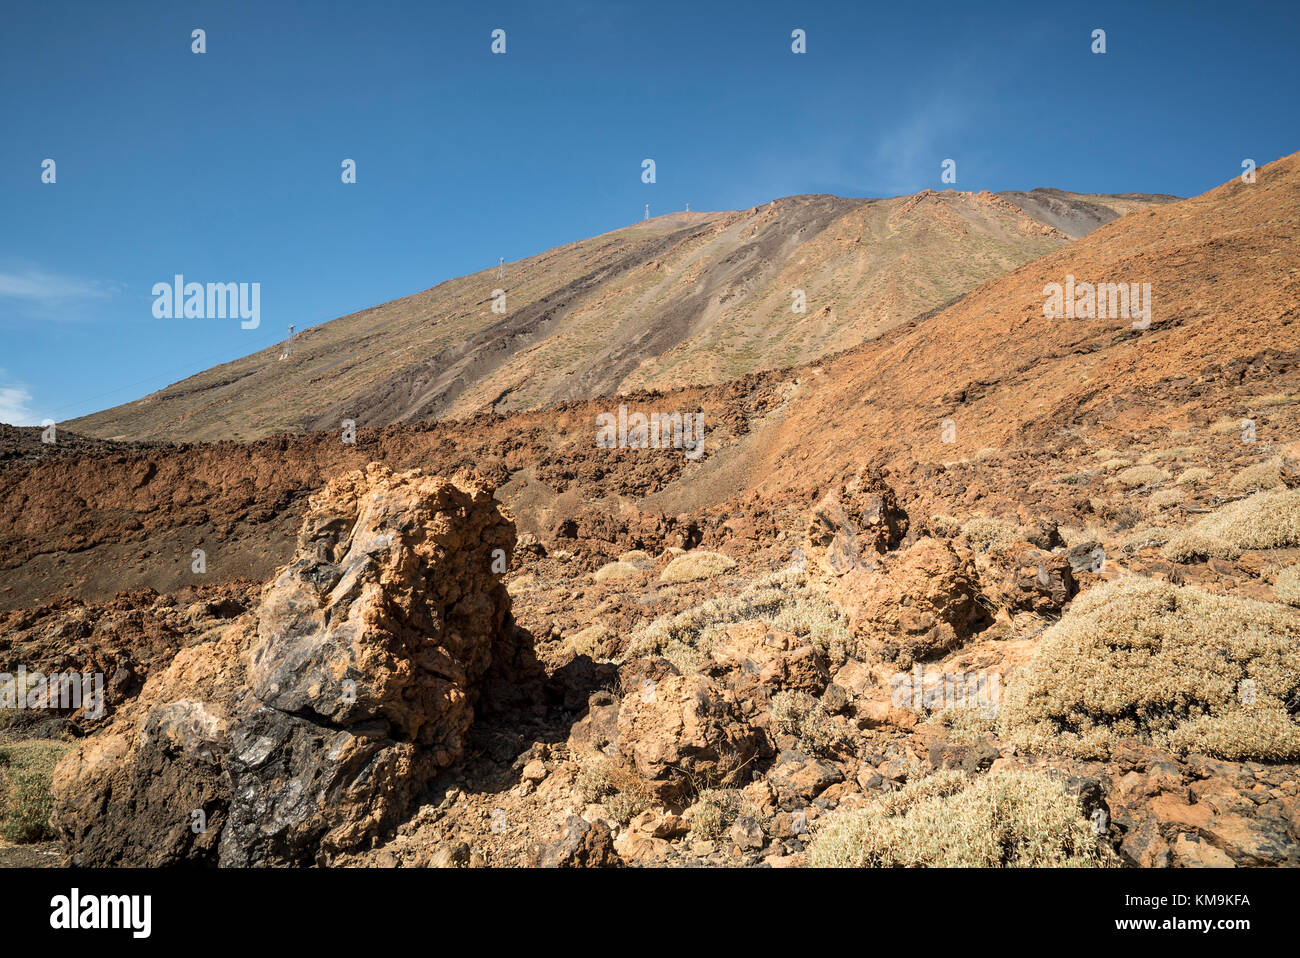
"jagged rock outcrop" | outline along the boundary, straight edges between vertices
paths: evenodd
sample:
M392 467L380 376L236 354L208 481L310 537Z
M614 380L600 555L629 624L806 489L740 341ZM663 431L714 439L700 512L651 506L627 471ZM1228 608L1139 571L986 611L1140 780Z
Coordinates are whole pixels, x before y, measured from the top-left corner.
M477 686L492 661L493 646L510 630L509 599L502 579L515 539L513 522L495 504L491 487L475 480L450 480L376 465L336 479L311 499L294 558L265 589L259 607L207 641L181 651L166 671L150 679L137 700L106 733L75 748L56 770L54 822L77 865L156 865L190 861L226 865L309 864L359 846L397 823L434 774L460 756L472 719Z
M867 472L850 481L843 489L829 491L812 511L806 534L807 555L826 573L838 576L847 574L855 568L870 567L875 557L897 547L908 533L909 520L894 491L879 473Z
M1020 551L1004 577L994 598L1011 610L1031 612L1040 616L1057 616L1078 591L1078 585L1074 577L1069 557L1063 549L1052 552L1029 548Z
M768 691L793 689L819 695L827 688L830 678L826 655L807 640L802 640L790 633L771 628L760 620L732 624L721 629L710 651L711 664L716 671L735 671L739 677L751 679Z
M745 780L748 766L771 751L766 735L747 721L746 705L730 690L722 687L700 672L688 676L670 675L622 698L617 717L618 749L625 762L636 771L656 800L669 804L678 803L699 788L738 785Z
M539 843L530 848L528 863L531 867L555 868L560 867L612 867L622 864L615 850L610 830L603 822L590 823L575 815L569 815L558 829L558 836L550 843Z
M873 658L910 669L912 662L935 658L962 646L972 635L993 621L981 601L978 576L971 554L945 540L922 538L907 548L883 556L874 569L856 569L843 576L830 579L824 586L834 601L848 613L850 627L862 650Z
M854 655L910 667L913 661L937 657L956 648L992 620L981 601L977 569L969 549L945 540L908 534L911 523L894 490L879 471L866 470L839 490L832 490L816 505L809 518L805 541L815 584L848 615L855 642Z

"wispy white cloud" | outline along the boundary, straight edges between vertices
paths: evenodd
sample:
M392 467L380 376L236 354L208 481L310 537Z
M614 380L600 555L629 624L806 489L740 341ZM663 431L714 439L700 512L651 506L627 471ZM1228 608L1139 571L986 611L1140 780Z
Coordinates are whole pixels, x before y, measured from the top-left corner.
M0 385L0 423L21 426L41 425L42 420L31 407L33 397L27 388L19 384Z
M968 97L957 98L949 87L920 99L893 127L887 128L877 141L874 170L879 184L885 191L901 194L915 192L926 187L942 189L940 181L941 164L944 159L961 155L959 148L969 124L970 109Z
M73 300L106 299L121 289L117 285L30 269L0 271L0 298L24 300L40 304L52 305Z
M919 76L885 102L874 104L860 122L845 124L825 119L814 132L799 132L802 151L796 154L774 148L768 157L753 161L752 187L745 198L755 197L754 202L795 192L826 192L846 196L890 197L915 193L925 189L971 189L963 172L976 168L977 122L997 100L993 81L978 78L978 63L970 63L964 73L961 64L951 64L941 72ZM957 184L950 186L941 182L943 159L954 158L959 174Z

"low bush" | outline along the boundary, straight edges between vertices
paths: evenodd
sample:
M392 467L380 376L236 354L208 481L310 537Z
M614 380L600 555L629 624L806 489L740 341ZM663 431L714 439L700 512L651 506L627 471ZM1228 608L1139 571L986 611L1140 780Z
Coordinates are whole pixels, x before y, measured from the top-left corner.
M1079 802L1058 779L1046 773L1023 769L1003 769L973 778L959 771L947 771L913 782L858 811L830 818L817 832L809 850L809 864L815 867L1032 867L1099 866L1114 864L1114 856L1101 845Z
M1230 760L1294 761L1300 759L1300 728L1290 710L1300 694L1300 618L1277 604L1218 595L1132 576L1093 589L1076 598L1065 617L1045 632L1032 660L1011 678L1002 699L998 728L1004 737L1030 752L1064 753L1083 758L1106 758L1123 737L1179 751L1196 751Z
M660 574L660 581L674 584L701 580L715 577L735 568L736 564L732 559L719 553L697 550L675 557Z
M53 801L51 785L54 768L71 746L67 743L47 740L36 740L0 746L0 835L13 842L24 843L43 841L55 837L49 822Z
M1247 498L1226 505L1200 519L1188 529L1172 538L1162 551L1166 558L1176 561L1185 561L1201 557L1235 558L1248 549L1284 548L1300 544L1300 489L1284 489L1257 493Z

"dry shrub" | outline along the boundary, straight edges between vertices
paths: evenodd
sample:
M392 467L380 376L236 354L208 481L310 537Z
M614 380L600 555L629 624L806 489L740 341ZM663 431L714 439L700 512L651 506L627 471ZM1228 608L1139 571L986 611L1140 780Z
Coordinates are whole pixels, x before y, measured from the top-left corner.
M1300 393L1290 394L1278 392L1249 399L1249 407L1254 408L1266 408L1300 402Z
M1284 569L1278 574L1275 585L1276 593L1279 601L1295 606L1300 606L1300 565L1294 565Z
M1089 504L1098 518L1119 531L1134 528L1143 518L1142 510L1132 503L1121 500L1104 499L1099 497L1089 499Z
M1121 546L1123 550L1132 553L1148 548L1163 546L1170 538L1170 530L1154 527L1149 527L1137 530L1124 539Z
M731 558L719 553L698 550L686 553L673 559L660 575L660 581L667 583L682 583L712 578L734 569L736 564Z
M1234 475L1228 483L1230 490L1237 492L1254 492L1279 488L1283 486L1280 465L1276 463L1265 463L1245 467Z
M630 638L627 657L662 655L684 674L695 671L705 660L711 647L713 632L735 623L758 620L772 628L806 638L815 646L842 662L850 637L844 615L833 603L809 589L806 573L795 567L768 575L756 581L735 596L720 596L677 614L659 618L634 630Z
M1087 485L1094 474L1084 471L1061 475L1054 481L1058 484L1077 486Z
M1148 501L1151 506L1157 509L1164 509L1182 503L1186 497L1183 490L1174 488L1160 490L1151 494Z
M809 864L815 867L1032 867L1099 866L1114 864L1114 857L1100 843L1077 797L1070 794L1062 781L1048 774L1027 769L1001 769L972 779L961 771L947 771L913 782L858 811L830 818L818 831L809 850Z
M1208 469L1200 467L1193 467L1183 471L1176 480L1176 484L1180 485L1197 483L1207 481L1213 477L1213 472Z
M759 811L739 789L702 789L688 811L691 834L698 838L710 840L720 838L737 819L743 815L759 817Z
M1124 737L1180 751L1197 751L1231 760L1300 760L1300 728L1288 710L1300 695L1300 617L1275 604L1212 594L1133 576L1092 589L1076 599L1064 618L1045 632L1032 661L1014 676L1003 697L998 726L1005 738L1030 751L1064 753L1084 758L1105 758Z
M1021 539L1018 525L1010 521L988 517L977 517L968 521L962 528L962 535L974 550L980 552L1005 553L1014 547Z
M618 644L618 632L604 623L595 623L565 638L577 655L584 655L594 659L607 659L614 653Z
M1223 435L1242 431L1247 428L1248 420L1244 417L1228 417L1219 420L1209 426L1208 431L1213 434L1218 435Z
M961 524L956 518L942 514L936 514L931 517L929 525L932 534L940 538L955 538L961 531Z
M617 823L625 824L638 814L652 805L652 797L643 780L634 772L598 752L587 752L580 757L581 765L575 783L578 794L584 803L600 803Z
M771 698L771 709L775 726L778 731L795 736L806 753L821 757L832 755L841 749L852 744L853 739L849 733L847 723L830 714L820 702L810 694L799 691L781 691Z
M996 731L996 720L987 708L973 708L967 705L955 705L940 709L930 714L926 719L926 723L944 728L950 741L970 745L977 743Z
M632 564L620 561L616 561L607 564L598 569L593 575L593 581L600 582L629 578L636 575L643 570Z
M1139 465L1149 465L1193 456L1202 451L1197 447L1180 447L1153 451L1142 456L1138 461Z
M1171 477L1170 473L1154 465L1138 465L1125 469L1116 475L1107 479L1107 483L1117 483L1127 488L1135 488L1169 480Z
M1087 541L1100 538L1100 530L1096 529L1091 526L1084 528L1062 525L1058 530L1066 546L1071 547Z
M1249 497L1226 505L1200 519L1188 529L1173 538L1161 552L1166 558L1176 561L1186 561L1200 557L1236 558L1243 550L1281 548L1300 545L1300 489L1284 489L1257 493Z

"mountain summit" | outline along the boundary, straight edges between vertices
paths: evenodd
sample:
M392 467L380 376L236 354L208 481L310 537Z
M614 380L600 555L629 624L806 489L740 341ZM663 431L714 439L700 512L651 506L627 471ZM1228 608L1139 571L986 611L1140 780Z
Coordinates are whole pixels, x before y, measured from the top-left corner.
M274 432L335 428L343 418L370 425L516 410L637 389L719 383L765 369L806 362L849 348L956 299L985 281L1060 247L1118 216L1174 198L1133 194L1090 196L1042 189L1001 194L927 190L912 196L876 200L810 195L788 197L738 212L676 212L472 275L302 331L292 341L213 368L139 400L66 423L72 431L101 438L192 440L257 438Z

